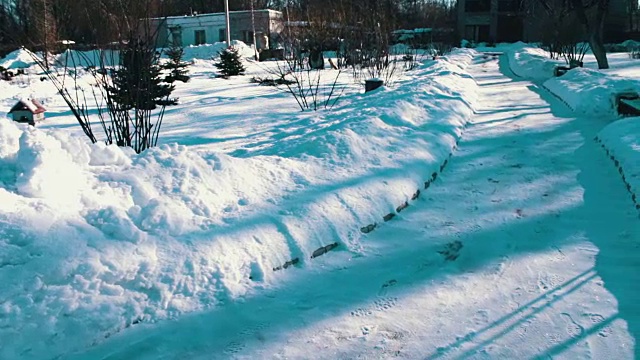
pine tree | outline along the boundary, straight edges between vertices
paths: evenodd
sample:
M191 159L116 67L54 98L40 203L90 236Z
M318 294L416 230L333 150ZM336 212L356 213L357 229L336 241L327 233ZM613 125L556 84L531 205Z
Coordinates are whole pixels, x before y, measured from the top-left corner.
M229 77L231 76L242 75L247 69L243 66L241 57L238 50L235 48L229 48L219 53L220 58L219 61L214 64L219 70L223 77Z
M184 54L184 49L179 46L173 45L164 52L169 57L169 61L163 65L163 69L168 70L169 74L165 78L165 82L171 84L176 81L180 81L184 83L188 82L190 79L187 68L189 65L189 63L182 61Z

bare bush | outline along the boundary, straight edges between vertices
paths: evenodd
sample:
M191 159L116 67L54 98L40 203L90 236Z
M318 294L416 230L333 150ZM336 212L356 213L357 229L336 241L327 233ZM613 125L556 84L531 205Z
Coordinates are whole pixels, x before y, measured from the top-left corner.
M122 40L112 45L110 49L103 48L88 54L80 52L69 52L62 55L62 64L45 73L60 94L88 138L94 143L98 141L93 128L92 117L89 110L87 91L95 100L98 122L106 137L105 143L129 147L138 153L157 144L166 106L175 104L178 100L170 97L174 87L172 73L164 74L159 62L162 51L157 51L156 46L159 27L154 27L149 20L143 20L141 26L130 24L128 35ZM82 82L80 74L85 66L95 82L91 85ZM47 58L31 52L34 61L43 69L47 68ZM148 8L146 14L142 19L147 19L151 16ZM97 58L90 57L97 54Z
M338 80L342 71L338 70L336 75L332 82L325 84L322 80L325 71L312 66L310 57L306 56L299 59L289 59L279 62L275 70L271 70L272 74L276 76L277 85L282 84L286 87L286 91L293 96L302 111L311 110L315 111L322 108L327 109L333 108L341 96L344 90L345 86L338 86Z
M584 57L586 53L589 49L589 44L585 42L578 43L567 43L562 46L562 55L565 60L571 67L582 66Z
M632 59L640 59L640 44L636 43L634 43L630 45L629 44L628 49L629 57Z

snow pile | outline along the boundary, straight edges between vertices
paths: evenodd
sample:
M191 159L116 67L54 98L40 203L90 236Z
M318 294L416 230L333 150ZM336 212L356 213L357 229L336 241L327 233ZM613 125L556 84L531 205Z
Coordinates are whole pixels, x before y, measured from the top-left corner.
M72 68L77 67L83 68L90 67L115 66L119 64L119 52L114 50L92 50L88 51L66 50L55 57L55 64L61 67L68 67Z
M0 59L0 66L6 69L10 69L27 68L35 64L31 52L25 49L19 49L10 53L4 58Z
M559 65L565 66L564 62L548 59L544 50L522 43L516 43L507 51L510 68L516 75L536 80L544 81L543 87L560 98L575 111L580 113L598 116L617 116L616 103L616 96L622 93L640 92L640 79L618 76L601 71L584 68L576 68L568 71L560 77L554 77L554 68Z
M471 50L460 50L409 73L395 88L354 96L332 112L302 113L291 120L305 124L303 131L288 134L285 129L277 143L247 153L241 158L205 150L199 152L182 145L163 145L138 155L126 149L100 144L92 145L61 130L42 130L5 121L0 122L0 281L3 295L0 299L0 358L48 358L79 350L141 321L156 321L207 308L249 294L254 288L268 286L286 275L272 270L298 257L297 267L321 266L323 260L309 261L313 251L337 239L345 261L362 248L360 226L375 222L411 197L449 155L473 111L469 104L475 101L476 83L465 69L476 53Z
M517 42L505 48L507 55L510 68L517 76L537 80L545 80L554 76L554 70L556 66L565 64L564 61L554 60L550 59L547 52L540 48L536 48L521 42Z
M603 73L599 71L582 68L576 68L569 71L562 76L550 79L544 82L544 86L549 90L562 99L575 111L586 114L598 116L617 116L616 103L616 95L623 93L640 93L640 80L631 79Z
M227 48L226 42L219 42L212 44L206 44L194 46L192 45L184 47L183 61L204 60L209 60L218 56L220 52ZM254 57L254 51L252 47L247 45L243 42L238 40L232 40L232 45L239 50L239 53L244 57Z
M640 176L640 116L633 118L628 118L616 121L607 126L599 133L597 138L605 149L618 168L623 181L625 182L633 200L637 208L640 208Z

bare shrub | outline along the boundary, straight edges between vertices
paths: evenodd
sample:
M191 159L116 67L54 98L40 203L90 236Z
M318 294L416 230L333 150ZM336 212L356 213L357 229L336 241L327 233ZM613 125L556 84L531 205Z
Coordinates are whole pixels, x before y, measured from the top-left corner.
M315 111L321 108L328 109L333 108L341 96L344 90L345 86L338 86L338 80L342 71L338 70L336 75L332 82L326 84L322 81L325 71L311 65L312 61L308 55L301 58L286 59L278 63L276 68L270 72L277 77L275 81L277 85L283 84L286 88L286 91L293 96L302 111L311 110Z
M46 76L56 88L71 111L87 137L94 143L98 141L93 128L92 117L89 110L87 91L90 91L94 98L98 121L106 136L105 143L129 147L138 153L157 145L166 106L175 104L177 100L170 97L175 85L164 81L172 78L171 74L164 74L159 62L162 51L157 51L156 47L159 27L154 27L149 20L143 20L140 26L130 26L126 38L88 54L80 52L70 52L63 54L63 63L49 71L45 71ZM90 85L81 82L80 73L84 67L92 74L94 84ZM47 69L47 59L31 52L34 61L43 69ZM140 19L148 19L151 14L147 7L146 15Z

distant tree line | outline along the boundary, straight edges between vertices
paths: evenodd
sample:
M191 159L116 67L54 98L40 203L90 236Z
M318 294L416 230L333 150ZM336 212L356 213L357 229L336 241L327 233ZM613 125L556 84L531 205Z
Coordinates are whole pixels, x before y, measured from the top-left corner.
M220 12L224 11L224 0L0 0L0 52L19 46L38 47L54 50L55 46L60 46L60 40L70 40L83 45L103 45L126 37L138 24L138 18L172 16ZM454 28L455 18L455 3L444 0L229 0L230 10L243 10L268 8L283 11L286 20L299 21L306 21L319 16L345 23L370 22L377 18L390 27L408 29L430 27L445 27ZM366 13L371 9L378 9L373 13Z

